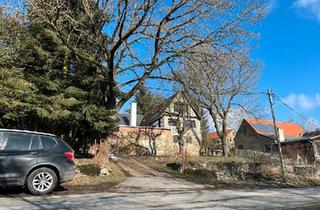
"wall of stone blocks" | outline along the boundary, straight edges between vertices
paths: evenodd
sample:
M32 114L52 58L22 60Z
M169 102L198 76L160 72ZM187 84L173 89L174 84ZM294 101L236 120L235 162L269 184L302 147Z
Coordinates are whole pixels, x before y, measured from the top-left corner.
M174 142L173 136L173 132L169 129L159 128L141 127L123 126L119 126L118 130L116 134L117 138L117 146L119 151L125 152L130 155L142 155L146 154L151 151L153 140L156 150L156 155L161 156L176 157L179 153L179 146L177 142ZM186 145L187 156L198 156L200 148L199 144L195 139Z

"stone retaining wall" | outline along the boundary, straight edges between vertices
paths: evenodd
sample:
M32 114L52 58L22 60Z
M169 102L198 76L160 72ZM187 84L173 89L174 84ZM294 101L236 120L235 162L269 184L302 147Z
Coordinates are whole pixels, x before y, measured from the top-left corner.
M152 154L158 156L177 156L179 152L179 147L178 143L174 142L173 137L173 132L169 129L159 128L141 127L123 126L119 126L118 131L115 135L117 136L117 145L119 153L124 153L130 155L148 155ZM186 144L186 150L188 156L198 156L200 148L199 144L195 140L190 144Z

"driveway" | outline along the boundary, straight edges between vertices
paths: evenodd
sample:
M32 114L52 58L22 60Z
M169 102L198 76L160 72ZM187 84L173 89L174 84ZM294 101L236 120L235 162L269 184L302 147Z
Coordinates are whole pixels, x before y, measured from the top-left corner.
M152 176L148 177L129 177L127 180L116 187L110 192L105 192L88 194L68 195L55 195L38 197L21 195L4 195L0 197L0 209L98 209L292 209L316 209L320 208L320 188L296 189L240 190L215 190L203 185L199 185L169 177L157 177Z
M139 209L214 209L320 209L320 188L296 189L267 189L263 190L259 189L218 190L206 185L202 185L175 178L167 174L158 172L138 162L133 165L139 165L140 171L135 169L126 162L118 162L119 166L130 176L125 181L114 187L107 192L92 193L80 192L76 195L68 195L68 192L56 192L52 195L46 196L32 196L24 194L0 194L0 209L27 209L93 209L130 209L134 210Z

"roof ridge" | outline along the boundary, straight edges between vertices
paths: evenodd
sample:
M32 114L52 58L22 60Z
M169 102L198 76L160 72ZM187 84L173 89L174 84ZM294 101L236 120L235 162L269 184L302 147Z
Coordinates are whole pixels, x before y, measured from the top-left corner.
M299 124L292 122L278 122L277 120L276 125L277 127L283 130L285 136L288 137L299 137L303 134L304 130ZM271 129L271 130L259 125L263 125L265 126L270 125L268 126L273 126L273 121L269 120L260 119L252 118L245 118L244 120L259 134L271 133L273 132L274 134L274 129Z
M273 124L273 121L272 120L268 120L259 118L244 118L244 120L249 121L254 121L261 122L259 121L264 122L269 122ZM292 124L300 126L298 123L287 121L276 121L277 124Z

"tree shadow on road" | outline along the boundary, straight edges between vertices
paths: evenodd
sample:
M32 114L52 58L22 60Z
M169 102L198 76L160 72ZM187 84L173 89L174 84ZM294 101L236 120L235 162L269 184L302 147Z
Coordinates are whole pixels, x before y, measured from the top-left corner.
M12 197L17 196L15 197L24 196L32 196L25 187L19 187L7 186L9 187L4 187L0 188L0 198L3 197ZM59 193L64 193L68 192L68 190L62 186L60 185L58 185L50 195L61 194Z

